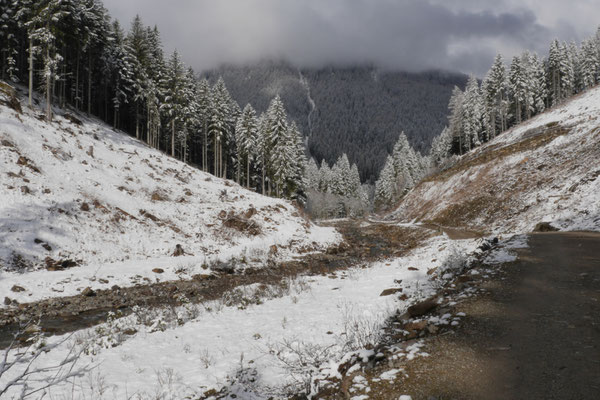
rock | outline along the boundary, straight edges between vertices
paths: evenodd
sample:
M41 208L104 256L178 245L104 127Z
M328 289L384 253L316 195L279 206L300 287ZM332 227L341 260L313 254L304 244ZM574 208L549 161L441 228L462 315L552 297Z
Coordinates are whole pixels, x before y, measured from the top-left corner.
M421 316L434 309L437 305L437 297L434 297L415 304L408 308L407 312L408 316L412 318Z
M11 291L16 292L22 292L26 291L26 289L22 287L17 285L13 285L11 289Z
M557 228L553 226L548 222L539 222L535 227L533 231L536 232L552 232L559 231L559 228Z
M257 214L257 210L253 207L251 207L244 215L245 218L248 219L252 218L253 216Z
M431 334L435 334L439 331L439 327L433 324L429 324L427 327L428 332Z
M177 244L173 253L172 254L173 257L177 257L185 255L185 252L182 247L181 244Z
M412 322L405 325L404 329L410 331L414 331L419 332L423 330L427 327L427 321L422 321L416 322Z
M107 279L101 278L100 277L99 282L103 284L108 284L109 282Z
M276 254L278 253L278 249L277 245L271 245L269 249L269 254Z
M402 294L398 299L402 301L404 301L408 299L408 296L406 294Z
M392 295L396 293L402 292L403 289L401 288L389 288L391 289L386 289L381 292L380 297Z
M87 202L83 202L80 207L81 211L83 211L88 212L90 209L89 204Z
M131 336L137 333L137 330L134 328L128 328L121 332L126 335Z
M92 297L96 296L96 292L89 287L87 287L81 292L81 296L82 295L86 297Z
M435 273L437 271L437 267L433 267L435 268L428 269L427 274L427 275L431 275Z
M113 285L111 288L111 290L115 291L120 290L120 287L117 285Z
M83 125L82 121L80 120L72 114L68 113L66 113L62 116L66 119L76 125L81 126Z
M164 269L160 268L156 268L152 269L152 272L159 274L160 274L164 273Z
M27 187L29 186L21 186L20 189L23 194L30 194L31 192L31 190Z
M5 297L4 300L4 305L8 305L7 306L11 304L12 302L10 298L9 297Z
M234 229L240 232L248 234L252 236L258 236L261 232L260 226L255 222L243 216L235 215L230 213L223 220L223 226Z
M418 269L414 267L408 267L408 270L411 271L418 271Z

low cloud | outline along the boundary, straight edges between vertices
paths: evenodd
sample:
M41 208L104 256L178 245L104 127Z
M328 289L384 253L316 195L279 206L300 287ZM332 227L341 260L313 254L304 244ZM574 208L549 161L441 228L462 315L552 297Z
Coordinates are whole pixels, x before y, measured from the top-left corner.
M565 40L579 40L593 32L592 19L586 15L586 10L594 7L590 0L581 0L581 8L574 3L567 8L557 1L524 0L514 4L512 0L499 0L489 3L466 0L451 2L436 0L264 0L180 0L167 3L161 0L104 0L108 10L126 26L135 14L139 14L146 24L159 26L167 52L179 48L187 63L199 71L217 66L222 63L248 63L267 58L285 59L302 66L344 65L359 63L371 63L383 68L415 71L427 69L459 70L463 72L481 74L485 72L497 51L503 52L507 58L527 48L544 54L547 46L555 36ZM577 11L583 16L576 21L564 19ZM547 9L556 7L556 15ZM544 12L534 12L540 5Z

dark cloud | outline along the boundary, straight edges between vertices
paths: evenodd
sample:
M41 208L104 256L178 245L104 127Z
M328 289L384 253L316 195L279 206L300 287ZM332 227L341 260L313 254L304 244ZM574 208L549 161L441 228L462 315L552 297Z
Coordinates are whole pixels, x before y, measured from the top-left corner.
M548 43L556 36L566 40L577 40L592 33L591 18L585 11L594 10L593 0L581 0L579 8L573 2L566 8L561 0L498 0L491 2L427 0L182 0L167 2L163 0L103 0L111 13L125 24L138 12L146 24L158 24L167 51L178 47L188 63L198 70L214 67L222 63L245 63L267 58L282 58L303 66L319 66L330 64L373 63L383 68L413 70L437 68L482 74L487 68L497 50L503 52L507 58L525 49L544 52ZM582 16L575 21L568 20L578 15Z

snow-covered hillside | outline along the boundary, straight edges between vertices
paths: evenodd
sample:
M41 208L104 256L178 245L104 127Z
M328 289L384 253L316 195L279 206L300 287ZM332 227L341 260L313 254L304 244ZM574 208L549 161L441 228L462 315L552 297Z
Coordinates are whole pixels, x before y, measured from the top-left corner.
M71 295L86 287L109 288L113 285L128 286L139 282L185 278L195 274L208 273L217 260L243 259L246 264L269 257L285 258L327 246L340 240L340 235L331 228L318 227L304 219L290 202L266 197L244 189L236 184L199 171L93 119L57 115L51 124L38 118L36 112L23 106L23 114L0 104L0 291L23 303L45 297ZM186 255L171 257L178 244ZM11 287L18 283L26 291L10 292Z
M452 168L427 178L407 195L393 215L404 220L430 221L447 226L466 226L484 231L507 232L530 232L539 222L548 222L561 229L600 230L600 133L600 88L594 88L560 106L546 112L514 128L481 147L466 155Z

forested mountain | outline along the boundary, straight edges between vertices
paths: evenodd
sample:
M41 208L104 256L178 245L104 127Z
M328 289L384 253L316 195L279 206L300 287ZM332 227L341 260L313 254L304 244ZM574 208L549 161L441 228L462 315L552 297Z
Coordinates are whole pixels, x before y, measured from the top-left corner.
M232 96L240 105L251 103L260 112L266 110L270 101L276 94L280 95L290 116L306 135L310 154L319 163L324 159L332 165L343 153L347 154L351 163L356 163L363 181L374 181L402 131L406 133L409 143L417 150L426 154L434 137L439 134L447 123L447 106L454 86L465 87L467 77L463 75L436 71L416 73L382 71L370 66L313 68L298 68L288 63L264 61L255 65L243 66L226 65L218 69L202 73L213 83L222 76Z

